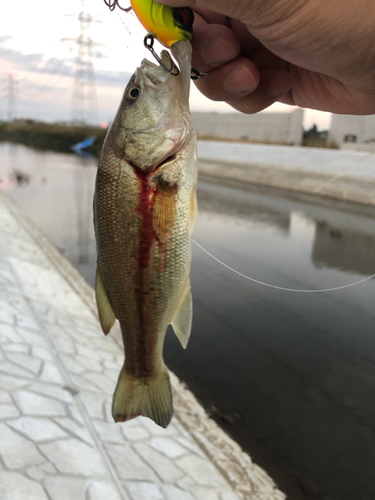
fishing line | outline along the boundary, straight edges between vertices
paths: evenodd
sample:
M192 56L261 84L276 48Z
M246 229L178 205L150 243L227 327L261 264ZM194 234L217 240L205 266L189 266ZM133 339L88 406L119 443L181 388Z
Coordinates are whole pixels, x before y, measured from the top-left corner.
M223 262L212 254L202 246L193 239L192 238L193 243L197 246L214 260L220 264L224 267L236 274L246 279L261 285L271 288L284 291L305 293L309 293L328 292L335 291L347 288L358 285L367 281L375 277L375 274L374 274L356 282L349 284L331 288L321 289L296 289L278 286L267 283L261 281L246 275L234 269Z

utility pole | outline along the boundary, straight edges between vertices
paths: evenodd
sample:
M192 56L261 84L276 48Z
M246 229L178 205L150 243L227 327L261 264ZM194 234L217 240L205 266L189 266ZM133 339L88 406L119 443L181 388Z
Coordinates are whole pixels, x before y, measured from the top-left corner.
M8 90L7 94L8 100L8 120L9 122L13 120L15 118L16 114L16 82L15 78L13 74L8 74Z
M98 44L93 41L88 35L89 27L92 22L100 22L92 18L89 14L84 11L84 4L85 0L81 0L81 10L78 16L80 24L80 33L78 38L74 39L77 45L77 55L74 84L73 83L72 104L71 116L73 122L80 123L84 123L88 121L98 123L98 113L97 98L94 67L93 60L93 47Z

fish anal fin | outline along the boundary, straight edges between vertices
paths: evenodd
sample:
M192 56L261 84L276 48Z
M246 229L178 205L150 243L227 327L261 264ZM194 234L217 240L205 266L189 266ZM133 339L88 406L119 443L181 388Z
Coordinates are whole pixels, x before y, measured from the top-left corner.
M173 410L172 396L169 377L166 367L164 366L159 372L149 377L136 378L126 373L124 366L120 373L116 389L113 398L112 413L113 417L116 422L123 422L141 415L150 418L161 427L166 428L172 418Z
M104 287L99 268L97 268L96 275L95 292L99 318L103 332L106 336L112 327L116 319L112 308L109 301L106 291Z
M192 298L190 284L190 280L189 280L185 289L184 294L181 301L178 309L171 323L173 329L183 348L185 349L187 345L190 335L192 324Z
M158 188L155 194L153 210L153 227L158 238L161 243L165 243L171 235L175 223L176 213L176 206L177 186L175 185L164 188Z

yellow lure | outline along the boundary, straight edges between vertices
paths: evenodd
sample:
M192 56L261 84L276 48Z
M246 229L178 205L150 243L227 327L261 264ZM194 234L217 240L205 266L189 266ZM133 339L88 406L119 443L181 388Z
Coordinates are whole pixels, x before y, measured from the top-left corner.
M187 39L190 43L192 39L192 29L193 15L190 9L178 9L157 3L152 0L130 0L131 5L134 12L143 26L149 33L153 33L161 44L167 47L171 47L176 42L182 39Z

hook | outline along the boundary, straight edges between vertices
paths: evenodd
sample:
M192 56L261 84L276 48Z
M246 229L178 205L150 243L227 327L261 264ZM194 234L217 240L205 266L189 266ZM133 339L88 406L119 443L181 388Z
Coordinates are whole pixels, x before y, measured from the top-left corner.
M197 79L206 77L209 75L206 73L200 73L197 69L193 68L191 68L191 79L193 80L197 80Z
M150 51L159 64L163 67L163 69L170 73L171 75L176 76L179 74L179 70L177 66L176 66L169 53L165 51L165 53L169 60L171 64L170 68L167 67L162 60L157 54L153 48L154 42L156 36L152 33L147 34L144 39L144 44L146 48Z
M132 7L125 8L121 7L117 0L104 0L104 3L109 7L110 11L113 11L115 9L116 5L122 10L126 12L128 12L132 10Z

